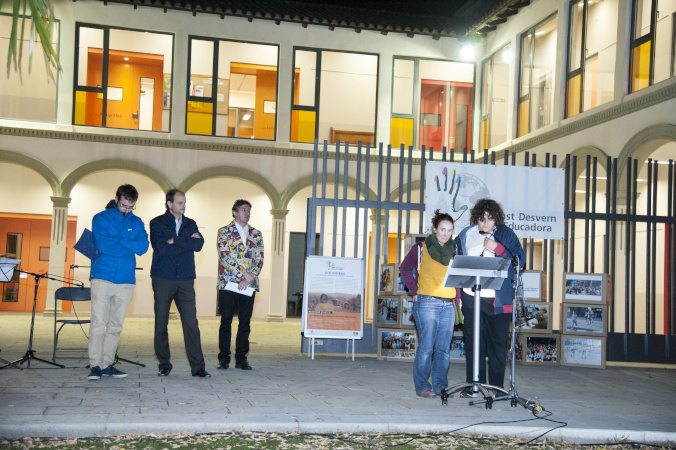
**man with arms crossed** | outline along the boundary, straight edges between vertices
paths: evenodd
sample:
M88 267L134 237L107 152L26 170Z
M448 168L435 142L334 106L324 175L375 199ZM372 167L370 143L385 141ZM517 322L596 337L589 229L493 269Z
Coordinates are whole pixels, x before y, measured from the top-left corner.
M218 295L218 305L221 316L221 322L219 330L219 342L218 369L225 370L230 366L231 326L236 303L239 308L238 318L239 322L236 340L235 367L244 370L252 370L247 358L249 347L250 321L252 315L255 295L259 288L258 276L263 266L264 249L262 235L260 231L248 225L252 205L246 200L237 200L232 207L233 222L219 229L217 237L217 249L219 254ZM251 287L254 291L250 296L240 292Z
M110 202L105 210L95 215L92 222L92 229L94 244L100 255L92 260L90 276L91 288L91 311L88 352L91 369L87 379L96 381L105 375L123 379L127 374L113 367L116 352L126 313L133 296L135 284L136 255L144 255L149 247L148 236L142 220L133 214L138 197L138 192L134 186L128 184L118 187L114 201Z
M171 303L175 300L182 324L186 351L191 368L191 375L209 379L210 374L205 371L205 363L201 347L200 333L196 313L196 299L194 285L196 275L194 254L202 249L204 242L195 221L185 216L186 200L185 194L181 190L173 189L166 194L166 213L155 218L150 223L150 238L153 249L153 256L151 270L152 285L154 293L155 327L154 346L159 365L158 376L168 376L173 367L170 361L170 352L167 328Z

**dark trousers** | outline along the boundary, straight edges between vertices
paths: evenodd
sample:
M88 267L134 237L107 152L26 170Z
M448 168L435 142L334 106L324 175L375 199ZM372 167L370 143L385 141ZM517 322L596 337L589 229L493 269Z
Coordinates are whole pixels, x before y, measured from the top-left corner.
M229 362L231 353L230 349L231 345L231 326L234 313L235 305L238 305L238 327L235 346L235 361L239 362L245 359L249 351L250 320L252 316L255 294L250 297L249 296L226 290L218 290L218 305L221 316L221 323L219 329L219 349L218 360Z
M482 299L480 311L479 364L479 383L486 384L486 355L488 359L488 376L489 384L499 387L503 387L506 361L508 332L512 314L494 314L493 305L494 299ZM466 382L474 382L473 366L474 348L474 297L462 292L463 333L465 346L466 360Z
M196 316L196 309L194 285L194 280L176 281L157 278L152 278L152 284L154 295L155 327L154 346L160 369L171 369L169 341L167 328L169 317L169 312L172 301L176 302L182 324L186 352L191 368L192 375L205 368L205 363L201 346L200 333Z

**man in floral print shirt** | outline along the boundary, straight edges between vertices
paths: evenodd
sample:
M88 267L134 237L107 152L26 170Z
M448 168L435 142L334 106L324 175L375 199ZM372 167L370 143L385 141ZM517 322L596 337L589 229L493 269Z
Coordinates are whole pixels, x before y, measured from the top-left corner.
M264 250L262 232L248 225L252 203L241 199L235 202L232 208L233 222L219 229L217 239L217 249L219 254L218 295L218 306L221 316L221 322L219 330L219 342L218 369L228 369L231 357L231 327L235 306L238 305L238 327L235 346L235 367L244 370L252 370L247 358L249 347L250 321L252 315L255 295L259 288L258 276L263 266ZM249 289L253 291L249 295L244 291Z

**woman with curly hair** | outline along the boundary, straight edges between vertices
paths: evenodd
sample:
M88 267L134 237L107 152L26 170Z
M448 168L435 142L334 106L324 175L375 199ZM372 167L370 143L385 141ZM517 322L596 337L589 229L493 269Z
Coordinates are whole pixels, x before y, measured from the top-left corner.
M512 310L512 281L515 275L511 264L507 277L499 290L481 289L479 349L479 383L486 384L486 356L488 356L488 376L489 384L503 388L506 359L506 344ZM456 240L458 255L508 258L519 257L519 263L522 268L525 263L525 254L517 236L505 223L505 215L499 203L491 199L479 199L471 210L470 225L461 231ZM470 289L458 289L458 298L462 299L463 333L466 351L466 382L473 382L474 324L474 292ZM459 395L464 398L477 396L470 387L466 387Z
M422 242L416 243L406 256L400 267L401 276L413 297L413 316L418 332L418 343L414 363L414 384L417 395L424 397L436 397L448 384L448 376L450 345L455 319L454 301L456 293L454 288L443 287L443 283L447 269L455 253L455 244L452 238L455 223L450 215L436 210L432 222L432 233ZM431 372L432 384L428 381Z

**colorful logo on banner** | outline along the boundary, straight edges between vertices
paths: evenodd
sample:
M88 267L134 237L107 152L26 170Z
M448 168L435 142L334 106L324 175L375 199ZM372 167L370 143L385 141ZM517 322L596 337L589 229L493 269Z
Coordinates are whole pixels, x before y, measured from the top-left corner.
M564 169L531 167L501 166L430 161L426 167L426 231L429 232L434 211L438 209L451 215L455 221L455 230L458 232L469 225L470 210L480 198L490 198L500 202L506 215L505 223L521 238L562 239L564 228L564 202L565 178Z

